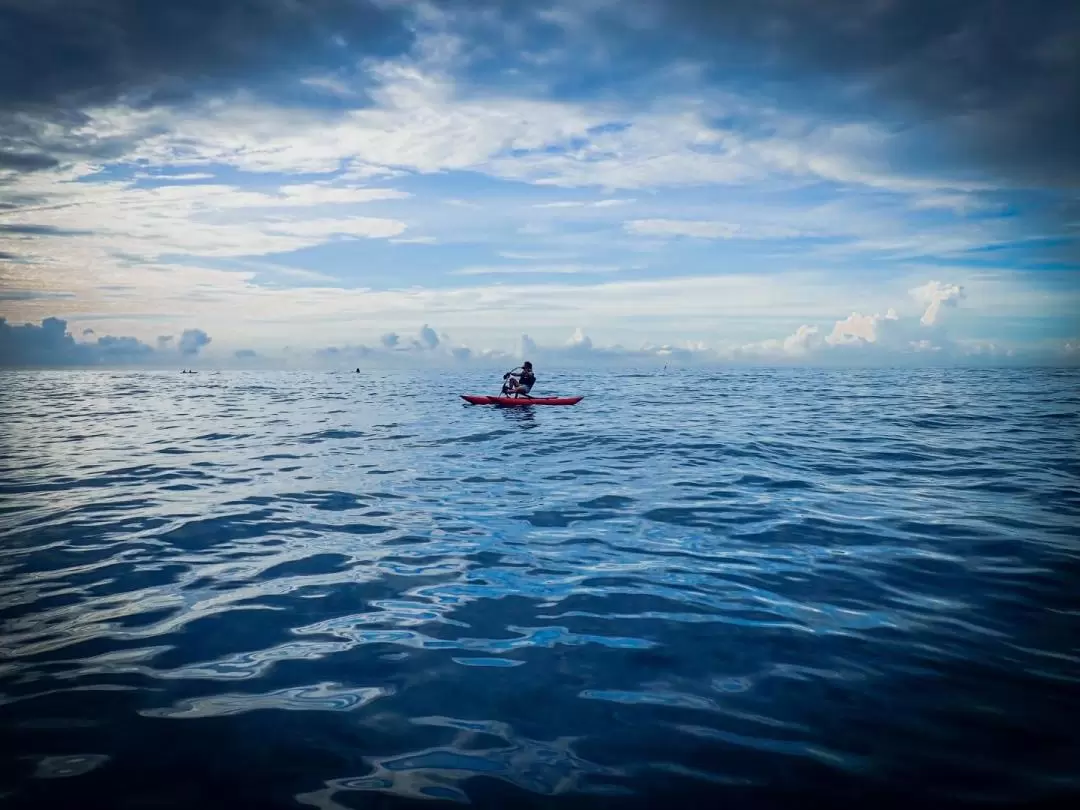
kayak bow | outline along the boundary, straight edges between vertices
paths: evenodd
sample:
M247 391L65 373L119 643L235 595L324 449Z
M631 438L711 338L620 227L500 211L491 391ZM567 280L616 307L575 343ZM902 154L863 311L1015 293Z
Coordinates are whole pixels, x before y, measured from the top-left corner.
M467 395L461 395L462 399L474 405L528 406L533 405L574 405L581 401L584 397L530 397Z

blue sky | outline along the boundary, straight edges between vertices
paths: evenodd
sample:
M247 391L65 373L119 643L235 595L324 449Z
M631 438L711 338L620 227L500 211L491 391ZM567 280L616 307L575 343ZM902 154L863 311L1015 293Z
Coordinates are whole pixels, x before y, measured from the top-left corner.
M1080 30L1076 14L1005 21L1038 61L1004 53L985 63L981 17L938 18L928 4L843 13L836 4L736 3L722 13L691 3L558 3L525 7L496 3L360 3L380 24L366 27L338 2L312 2L303 21L273 18L276 0L257 3L259 26L192 7L193 21L210 46L188 53L156 52L145 39L166 34L129 24L125 2L101 2L101 12L131 39L123 60L104 45L85 59L99 81L83 81L75 67L16 52L42 76L0 89L9 102L0 122L0 313L12 325L59 317L86 359L103 335L132 337L152 350L133 359L164 358L186 330L203 330L212 340L197 347L206 363L292 356L337 363L320 348L344 347L365 362L387 354L385 334L401 335L394 352L436 358L545 356L789 360L1033 358L1075 359L1080 325L1080 161L1065 129L1076 122L1051 96L1076 85L1077 59L1066 47ZM806 25L796 48L780 37L781 23ZM116 66L141 59L147 63L127 76ZM891 13L908 15L893 41Z

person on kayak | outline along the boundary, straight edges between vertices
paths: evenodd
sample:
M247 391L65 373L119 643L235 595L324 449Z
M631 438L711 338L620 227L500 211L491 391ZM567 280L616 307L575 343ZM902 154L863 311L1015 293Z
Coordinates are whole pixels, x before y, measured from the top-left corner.
M514 376L517 370L504 374L504 378L505 382L503 388L504 393L522 395L528 396L536 381L531 362L526 361L521 368L520 373Z

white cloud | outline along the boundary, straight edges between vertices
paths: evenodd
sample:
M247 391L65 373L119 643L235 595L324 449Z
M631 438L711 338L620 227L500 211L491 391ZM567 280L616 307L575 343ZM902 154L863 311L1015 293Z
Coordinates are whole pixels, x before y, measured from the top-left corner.
M156 174L148 172L136 172L131 176L136 179L153 179L161 182L180 181L189 181L214 179L214 174L203 172L172 174Z
M437 238L430 236L415 236L413 237L404 237L390 238L389 241L395 244L435 244L438 242Z
M824 338L816 325L804 324L784 340L774 339L740 346L735 351L736 356L767 356L797 358L839 357L838 352L855 350L893 355L934 354L955 356L972 354L971 348L949 339L942 330L937 317L937 309L932 313L928 310L917 323L901 317L891 306L886 312L867 315L856 311L836 322ZM929 302L929 308L938 308L947 302L954 307L963 297L961 286L932 281L909 291L922 303Z
M625 205L635 202L635 199L620 199L613 198L596 201L557 201L532 205L533 208L542 209L577 208L607 208Z
M504 275L550 274L565 275L579 275L618 272L621 268L616 265L558 264L537 264L535 265L510 265L476 266L467 267L452 271L450 275L465 276Z
M996 211L1003 210L1001 205L987 200L975 193L931 193L918 195L913 198L911 203L912 207L918 210L947 210L959 216L966 216L973 213Z
M784 353L795 355L807 354L820 347L822 340L817 326L802 325L791 335L784 339L782 346Z
M740 226L732 223L700 221L683 221L663 219L630 220L623 225L628 232L639 235L658 236L684 236L707 239L728 239L736 237L740 232Z
M919 301L927 306L921 320L923 324L928 326L937 323L943 307L956 307L964 297L964 289L956 284L944 284L933 279L922 286L911 289L910 293Z
M217 256L261 255L303 249L338 237L385 238L402 234L408 226L399 220L351 214L358 207L378 201L403 199L411 195L388 188L333 187L321 184L288 184L272 191L254 191L217 184L188 184L145 189L122 182L86 182L95 172L84 168L50 177L36 177L22 183L20 189L44 200L41 206L4 212L4 224L55 228L71 234L27 241L20 247L36 252L30 256L37 262L85 266L111 254L124 256L128 260L155 261L166 255Z
M585 351L592 349L593 345L592 341L583 331L581 327L577 327L566 345L572 348Z
M900 319L894 309L890 308L885 314L865 315L853 313L843 320L836 323L830 335L825 338L825 343L836 346L868 343L871 344L883 344L889 342L896 331L892 328L898 325Z
M703 239L779 239L804 235L802 231L792 228L754 224L750 225L718 221L659 219L628 220L624 225L624 229L630 233L643 236L678 237L680 236Z
M503 258L514 260L531 261L550 261L574 258L574 254L543 252L500 251L498 255Z

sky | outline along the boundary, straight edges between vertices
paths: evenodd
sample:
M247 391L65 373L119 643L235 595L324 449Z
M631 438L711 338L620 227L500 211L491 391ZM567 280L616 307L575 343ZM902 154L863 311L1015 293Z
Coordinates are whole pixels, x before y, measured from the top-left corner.
M1076 2L889 0L556 0L526 4L504 0L164 0L0 1L0 365L211 365L259 367L405 362L577 362L1074 363L1080 358L1080 7Z

